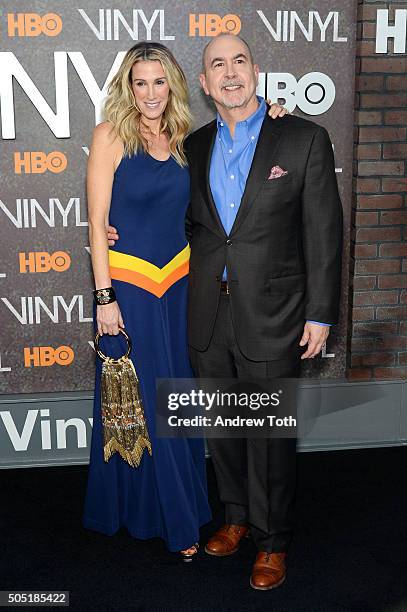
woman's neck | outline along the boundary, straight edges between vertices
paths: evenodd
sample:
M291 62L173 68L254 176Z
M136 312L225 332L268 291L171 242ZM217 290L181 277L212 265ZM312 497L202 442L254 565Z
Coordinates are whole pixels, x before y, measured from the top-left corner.
M159 136L160 134L161 120L161 116L157 119L151 120L146 119L143 117L141 117L140 122L140 130L150 135Z

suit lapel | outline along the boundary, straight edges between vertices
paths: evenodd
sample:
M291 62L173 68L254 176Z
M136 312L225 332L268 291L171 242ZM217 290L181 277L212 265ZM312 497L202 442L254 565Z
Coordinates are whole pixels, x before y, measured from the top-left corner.
M205 170L200 175L201 184L200 187L201 191L218 230L222 233L222 236L226 236L226 234L215 203L213 197L210 186L210 162L217 132L216 120L208 125L208 129L202 142L202 166Z
M238 212L230 233L231 235L238 229L248 213L262 185L267 178L272 167L278 163L275 157L281 137L281 129L278 125L279 119L273 120L266 114L265 118L263 122L253 159Z

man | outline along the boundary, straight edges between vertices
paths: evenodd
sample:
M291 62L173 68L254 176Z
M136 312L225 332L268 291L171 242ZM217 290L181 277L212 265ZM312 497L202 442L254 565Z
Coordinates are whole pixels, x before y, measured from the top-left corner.
M289 115L275 122L267 114L264 100L256 96L259 68L253 61L249 47L240 37L225 34L215 38L205 47L200 81L206 94L212 98L218 112L217 119L198 130L187 139L187 152L191 176L191 203L188 216L187 231L191 247L188 328L191 359L196 375L202 378L298 378L301 359L314 358L320 351L329 333L329 325L337 322L340 287L342 212L336 181L332 147L326 130L312 122ZM296 438L280 439L209 439L208 443L216 474L221 499L225 506L226 524L211 537L204 550L213 556L225 556L235 553L249 528L258 550L250 581L252 588L267 590L279 586L286 577L285 561L292 533L296 462Z
M200 82L206 94L212 98L218 112L216 120L198 130L189 138L187 148L192 184L189 218L191 238L189 309L189 339L192 365L199 378L298 377L300 359L313 358L319 353L328 335L329 325L337 322L341 273L342 209L338 193L331 142L325 129L307 120L289 115L275 122L267 116L265 101L256 97L259 68L253 62L250 50L241 37L222 35L213 39L205 48ZM251 586L264 590L278 586L285 579L285 559L291 536L295 481L296 440L288 439L209 439L208 443L215 470L221 499L225 505L226 523L207 543L206 552L221 557L236 552L242 537L250 530L259 552L252 572Z

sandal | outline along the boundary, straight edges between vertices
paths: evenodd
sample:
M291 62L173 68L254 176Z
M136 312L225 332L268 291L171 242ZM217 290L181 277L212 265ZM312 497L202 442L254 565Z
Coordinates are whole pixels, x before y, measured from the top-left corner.
M199 543L195 543L195 544L187 549L183 550L180 551L179 554L184 562L191 562L196 554L198 553L199 545ZM188 551L194 551L192 552L186 552Z

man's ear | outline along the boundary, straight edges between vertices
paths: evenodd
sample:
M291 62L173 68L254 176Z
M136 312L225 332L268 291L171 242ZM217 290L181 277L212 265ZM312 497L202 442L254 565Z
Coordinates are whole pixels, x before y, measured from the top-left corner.
M201 86L203 89L206 95L209 95L209 92L206 85L206 77L204 73L202 73L199 75L199 79Z
M258 86L259 74L260 70L258 65L256 64L254 64L253 67L254 67L254 71L256 76L256 83Z

